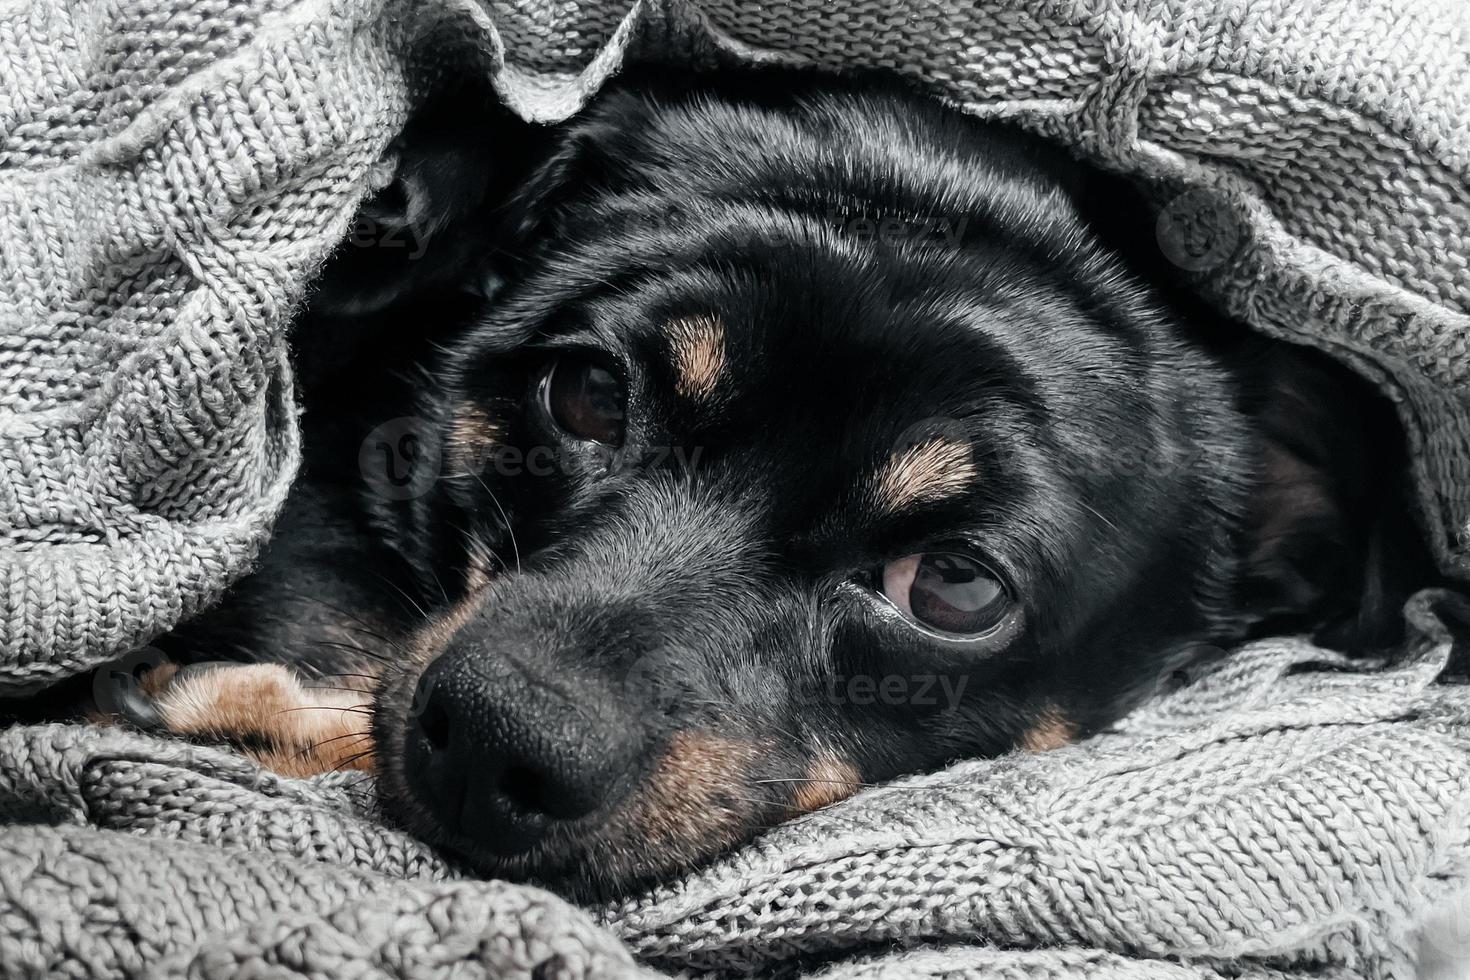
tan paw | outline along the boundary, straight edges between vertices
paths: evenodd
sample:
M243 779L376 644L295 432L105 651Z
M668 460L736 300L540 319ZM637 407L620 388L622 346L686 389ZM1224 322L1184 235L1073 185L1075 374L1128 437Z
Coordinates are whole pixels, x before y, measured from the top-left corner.
M278 664L194 665L181 668L169 663L151 670L137 687L141 697L120 714L140 727L158 729L199 740L228 742L265 767L282 774L297 777L338 770L373 770L370 694L300 677L289 668Z

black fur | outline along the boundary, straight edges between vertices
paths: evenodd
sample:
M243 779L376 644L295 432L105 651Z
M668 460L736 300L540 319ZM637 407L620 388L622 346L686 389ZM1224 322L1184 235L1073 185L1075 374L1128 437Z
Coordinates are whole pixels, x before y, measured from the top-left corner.
M345 246L296 332L306 394L309 461L260 568L221 608L170 638L177 656L282 659L328 673L386 665L375 720L382 785L400 820L487 868L583 895L615 893L696 863L806 806L796 789L823 780L869 782L1015 748L1044 720L1082 736L1114 721L1193 655L1275 628L1318 630L1348 649L1392 642L1400 599L1429 572L1422 554L1389 569L1376 526L1403 519L1397 475L1362 463L1396 439L1386 405L1327 360L1203 322L1137 274L1141 261L1097 215L1100 178L1038 142L886 83L776 74L721 80L629 79L556 132L464 121L458 98L432 111L404 138L402 179L365 209L377 229L420 225L419 260ZM874 569L904 555L949 547L978 554L1006 580L1017 608L1014 628L974 641L917 631L875 593ZM626 441L612 458L557 431L540 409L538 384L549 362L571 350L610 366L628 385ZM980 476L961 495L887 515L874 510L862 489L895 448L938 436L970 442ZM719 396L698 402L676 395L666 323L700 313L718 316L726 333ZM440 469L421 495L387 500L361 470L367 433L399 415L426 420L421 429L382 438L383 461ZM474 466L456 472L446 438L465 406L480 406L499 433ZM549 766L591 797L582 804L541 783ZM523 455L538 446L556 451L550 473L527 473ZM449 724L475 735L443 772ZM465 599L477 556L495 573L478 597ZM455 630L426 629L458 607Z

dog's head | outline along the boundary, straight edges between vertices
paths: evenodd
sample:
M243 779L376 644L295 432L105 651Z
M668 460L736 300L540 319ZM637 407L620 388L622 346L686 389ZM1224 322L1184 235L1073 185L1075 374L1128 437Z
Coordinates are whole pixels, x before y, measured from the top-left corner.
M487 868L585 895L614 893L696 863L774 823L847 797L867 783L973 756L1057 746L1118 716L1193 644L1239 629L1233 600L1258 452L1230 371L1197 347L1089 232L1070 190L1070 167L1026 139L894 91L813 85L800 95L758 94L734 102L709 89L667 95L631 87L609 94L560 133L495 230L516 261L488 311L438 359L425 403L442 476L424 497L386 504L403 554L449 600L378 693L375 726L384 791L409 826Z

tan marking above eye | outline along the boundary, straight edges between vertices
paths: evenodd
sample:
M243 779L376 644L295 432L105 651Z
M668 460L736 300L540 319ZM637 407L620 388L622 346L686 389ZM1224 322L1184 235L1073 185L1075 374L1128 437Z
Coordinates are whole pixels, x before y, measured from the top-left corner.
M942 437L938 437L907 448L891 457L877 475L874 486L876 500L883 510L897 511L914 504L942 500L959 494L972 485L977 476L970 443Z
M501 430L482 405L472 401L467 401L457 406L446 437L446 462L451 473L478 473L483 467L484 462L483 456L487 448L503 438Z
M714 392L726 366L725 331L723 323L714 315L702 314L673 320L667 326L671 354L676 375L676 392L682 396L700 400L709 398Z
M822 751L810 765L806 776L798 785L794 793L794 805L803 812L810 812L843 800L857 792L862 786L860 774L853 765L830 751Z
M1029 752L1042 752L1057 749L1070 744L1077 738L1077 726L1063 715L1058 707L1051 705L1042 710L1035 724L1025 732L1020 741L1020 747Z

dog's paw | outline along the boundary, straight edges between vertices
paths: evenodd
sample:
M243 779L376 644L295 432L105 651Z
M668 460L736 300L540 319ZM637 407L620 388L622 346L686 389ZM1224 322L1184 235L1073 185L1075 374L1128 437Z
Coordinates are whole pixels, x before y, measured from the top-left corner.
M270 770L296 777L346 769L373 770L373 741L371 733L371 695L301 678L289 668L279 664L203 665L181 666L169 663L151 669L116 707L116 714L140 729L168 732L196 740L229 743Z

